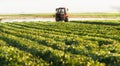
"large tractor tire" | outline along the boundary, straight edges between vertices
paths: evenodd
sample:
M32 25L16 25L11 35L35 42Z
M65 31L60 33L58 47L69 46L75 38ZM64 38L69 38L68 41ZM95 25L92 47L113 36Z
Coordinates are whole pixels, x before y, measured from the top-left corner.
M64 21L67 22L68 22L68 17L66 17Z
M60 14L56 14L56 15L55 19L57 23L58 22L60 21Z
M60 21L57 15L55 19L57 23L58 22Z

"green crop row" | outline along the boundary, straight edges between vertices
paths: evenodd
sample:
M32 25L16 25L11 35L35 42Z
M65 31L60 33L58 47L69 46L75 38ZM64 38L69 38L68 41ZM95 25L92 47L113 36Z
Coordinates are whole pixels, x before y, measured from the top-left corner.
M103 21L104 22L98 21L83 21L75 22L76 21L72 22L66 23L61 22L55 23L57 22L31 22L11 23L0 23L0 65L5 66L20 66L18 65L25 66L119 66L120 64L120 36L119 38L120 34L119 27L120 29L120 23L119 21L115 22L107 21L109 22Z

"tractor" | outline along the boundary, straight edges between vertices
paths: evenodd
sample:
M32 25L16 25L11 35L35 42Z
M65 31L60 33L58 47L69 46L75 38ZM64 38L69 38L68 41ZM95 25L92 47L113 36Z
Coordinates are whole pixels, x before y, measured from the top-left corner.
M56 8L56 12L55 17L56 22L63 21L68 22L68 14L67 13L68 9L64 7L58 7L60 8Z

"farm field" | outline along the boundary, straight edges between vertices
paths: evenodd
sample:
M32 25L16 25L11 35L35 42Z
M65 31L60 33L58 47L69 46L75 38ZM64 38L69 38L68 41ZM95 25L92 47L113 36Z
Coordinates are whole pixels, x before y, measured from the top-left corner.
M62 22L24 22L4 23L0 23L0 65L3 66L120 66L120 21L118 20L111 20L109 21L80 21Z
M94 13L67 13L70 15L67 15L71 18L120 18L120 13L96 13L92 12ZM18 19L23 18L51 18L55 17L55 13L38 13L36 14L0 14L0 18L9 19L17 19L20 18Z

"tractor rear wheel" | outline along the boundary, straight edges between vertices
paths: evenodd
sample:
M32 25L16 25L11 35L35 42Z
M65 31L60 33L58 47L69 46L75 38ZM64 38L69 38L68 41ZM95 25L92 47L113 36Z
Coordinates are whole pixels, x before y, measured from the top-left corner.
M55 18L56 22L60 21L58 17Z
M67 22L68 22L68 17L66 17L64 21Z

